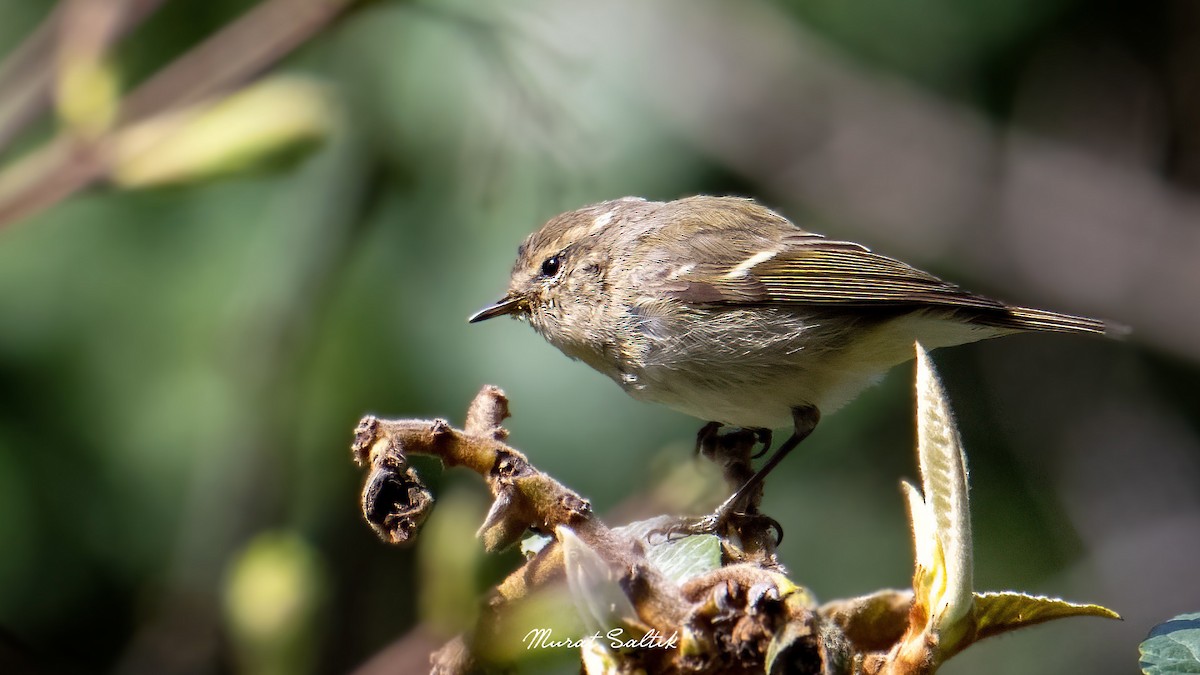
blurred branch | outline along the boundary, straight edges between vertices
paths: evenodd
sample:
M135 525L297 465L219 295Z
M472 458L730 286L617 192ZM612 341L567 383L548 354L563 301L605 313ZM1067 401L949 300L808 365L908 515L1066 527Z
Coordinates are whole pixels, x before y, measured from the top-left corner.
M40 211L107 175L111 168L113 137L134 122L139 122L228 91L248 80L304 42L351 4L353 0L266 0L249 12L161 70L120 102L120 113L115 125L93 138L81 138L75 134L63 132L0 174L0 227ZM18 65L25 62L24 52L39 53L43 39L36 36L23 49ZM144 11L150 0L136 6Z
M326 26L356 0L265 0L236 21L162 69L127 97L123 106L122 121L138 120L170 108L181 106L222 93L254 76L289 53Z
M138 25L162 4L163 0L65 0L52 10L46 19L0 65L0 153L4 150L27 125L49 105L56 69L55 51L76 42L80 30L91 32L90 46L100 53ZM102 26L105 30L95 31L96 25Z

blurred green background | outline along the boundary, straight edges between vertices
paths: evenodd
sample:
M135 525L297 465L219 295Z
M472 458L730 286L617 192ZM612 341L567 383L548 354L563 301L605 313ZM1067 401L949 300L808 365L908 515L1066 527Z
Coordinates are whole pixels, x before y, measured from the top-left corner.
M272 41L263 33L224 34L199 65L116 112L114 101L257 5L243 0L95 3L146 18L94 48L88 21L54 23L52 3L12 0L0 5L0 55L48 30L49 51L0 77L0 130L15 130L1 157L0 212L19 199L24 156L56 138L107 148L99 160L71 153L31 184L35 194L90 166L88 187L15 217L0 233L0 663L2 672L254 673L406 672L427 668L426 654L468 622L477 597L517 562L513 556L483 557L472 534L488 504L478 479L422 466L440 501L417 547L389 549L362 522L349 436L359 416L446 417L457 424L481 384L499 384L512 398L511 443L606 512L654 489L670 466L687 463L698 420L629 399L601 376L565 358L517 321L467 326L467 315L501 295L519 239L557 212L629 193L662 200L697 193L752 195L815 231L861 242L984 293L1028 305L1105 317L1134 327L1127 342L1029 335L936 352L971 461L978 588L1022 590L1107 605L1126 621L1067 620L973 647L946 667L945 673L1134 672L1137 644L1153 624L1200 607L1200 57L1200 8L1189 0L1126 3L1073 0L906 0L511 2L272 0L274 28L311 27L277 54L213 90L222 97L255 73L283 86L201 121L170 118L169 88L193 86ZM904 366L824 424L769 482L764 508L787 528L782 561L823 600L908 584L912 555L898 480L913 477L911 366ZM60 98L23 117L3 107L40 72ZM142 147L128 127L165 118L180 132ZM278 132L277 148L254 145Z

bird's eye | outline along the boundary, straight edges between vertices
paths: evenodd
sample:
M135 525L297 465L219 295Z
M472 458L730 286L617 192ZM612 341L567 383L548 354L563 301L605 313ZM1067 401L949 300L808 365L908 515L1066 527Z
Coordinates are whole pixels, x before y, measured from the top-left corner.
M559 272L561 261L560 256L556 255L545 260L541 266L540 272L543 277L553 277Z

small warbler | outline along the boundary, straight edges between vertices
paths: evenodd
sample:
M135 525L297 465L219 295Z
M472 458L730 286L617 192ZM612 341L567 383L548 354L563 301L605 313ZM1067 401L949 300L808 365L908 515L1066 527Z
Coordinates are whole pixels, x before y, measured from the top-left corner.
M1103 334L1111 330L1103 321L1011 305L965 291L930 274L851 242L834 240L802 230L782 216L747 198L697 196L664 203L627 197L556 215L520 245L505 297L469 318L472 323L507 314L528 321L550 344L611 378L635 398L657 402L710 422L700 433L712 433L721 423L759 431L769 440L769 429L791 424L794 433L755 475L716 512L717 520L731 514L737 503L815 427L821 413L833 412L881 377L889 368L914 357L914 340L931 349L1026 331Z

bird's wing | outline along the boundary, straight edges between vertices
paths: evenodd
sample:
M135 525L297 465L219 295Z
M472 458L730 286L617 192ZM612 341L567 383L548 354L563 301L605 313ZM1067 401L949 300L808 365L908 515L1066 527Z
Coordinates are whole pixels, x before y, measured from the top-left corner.
M669 224L659 231L660 248L649 255L650 267L637 273L637 281L655 289L654 299L665 297L691 305L726 306L752 305L807 306L816 309L854 308L904 311L924 309L940 309L958 314L963 320L1007 330L1030 330L1101 334L1119 333L1121 329L1095 319L1009 305L967 291L895 259L871 252L868 248L851 242L834 240L796 228L788 220L750 201L702 197L668 203L683 211L665 219ZM681 264L678 252L681 245L689 254ZM691 215L699 211L705 215L700 223Z
M877 254L858 244L827 239L819 235L797 231L773 242L755 241L760 246L749 248L731 244L720 249L709 246L704 260L664 280L669 295L686 304L789 304L827 306L933 306L946 308L996 310L1006 308L1003 303L971 293L893 258Z

